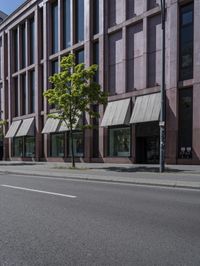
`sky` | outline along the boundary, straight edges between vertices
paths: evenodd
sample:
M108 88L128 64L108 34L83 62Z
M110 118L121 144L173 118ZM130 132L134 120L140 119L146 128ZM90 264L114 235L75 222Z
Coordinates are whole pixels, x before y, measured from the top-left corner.
M26 0L0 0L0 10L9 15L11 13L20 5Z

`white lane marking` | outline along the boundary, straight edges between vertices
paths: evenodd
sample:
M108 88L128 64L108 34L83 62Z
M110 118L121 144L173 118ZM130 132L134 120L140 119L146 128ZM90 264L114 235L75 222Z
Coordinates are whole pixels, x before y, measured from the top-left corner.
M34 192L46 194L52 195L65 197L70 198L77 198L77 196L70 195L57 193L45 191L32 189L21 187L6 185L3 184L1 185L0 186L8 188L16 189L21 190Z

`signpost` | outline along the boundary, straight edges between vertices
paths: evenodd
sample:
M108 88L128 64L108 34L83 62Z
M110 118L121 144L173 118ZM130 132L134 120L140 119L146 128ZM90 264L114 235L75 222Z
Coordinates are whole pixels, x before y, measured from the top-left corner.
M165 33L166 35L165 30L165 0L160 0L161 2L161 14L162 34L162 65L161 92L161 104L160 123L159 122L160 130L160 171L161 173L165 171L165 138L166 122L165 124L166 116L165 112L166 100L165 81Z

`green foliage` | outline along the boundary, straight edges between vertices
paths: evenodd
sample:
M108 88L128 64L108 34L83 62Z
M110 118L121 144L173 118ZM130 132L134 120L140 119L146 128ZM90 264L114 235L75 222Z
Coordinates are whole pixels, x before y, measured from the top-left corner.
M86 69L84 63L76 65L75 60L75 54L71 54L61 59L61 65L60 63L61 71L55 74L49 78L50 83L51 83L53 87L44 92L44 96L48 99L49 104L55 104L57 112L55 114L51 114L48 116L63 121L64 121L67 127L70 131L71 138L73 138L72 130L75 128L79 119L84 113L88 113L91 118L99 118L99 113L92 110L91 106L95 104L107 104L107 94L101 90L101 86L94 81L94 77L98 68L98 65L92 65ZM92 128L92 125L86 125L82 127ZM73 156L73 144L72 146L72 158ZM72 165L75 167L75 164Z
M91 118L95 118L100 115L96 112L92 111L90 107L94 104L106 104L107 100L107 94L101 91L100 85L93 81L93 79L98 67L97 65L93 65L87 68L86 68L84 64L75 65L75 58L74 54L71 54L66 57L62 58L60 66L61 66L61 71L55 74L49 78L50 83L52 84L52 88L47 90L43 95L47 97L49 104L54 104L59 114L50 115L51 117L60 119L65 122L68 128L72 127L73 129L76 124L77 120L84 112L89 114Z

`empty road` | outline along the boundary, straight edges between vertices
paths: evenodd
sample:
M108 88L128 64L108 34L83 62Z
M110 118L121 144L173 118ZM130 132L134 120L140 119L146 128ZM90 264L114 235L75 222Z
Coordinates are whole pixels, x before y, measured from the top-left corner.
M2 175L0 177L0 266L21 266L44 265L48 266L77 265L143 265L148 266L163 265L200 266L200 190L189 190L139 186L107 183L65 180L57 178L46 178L29 176L9 175Z

